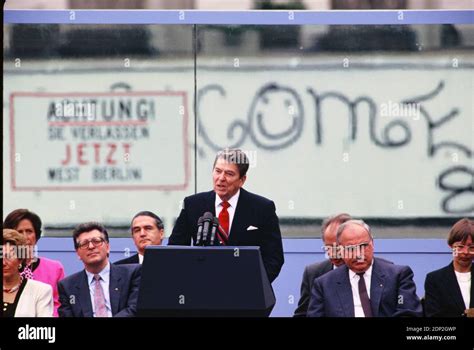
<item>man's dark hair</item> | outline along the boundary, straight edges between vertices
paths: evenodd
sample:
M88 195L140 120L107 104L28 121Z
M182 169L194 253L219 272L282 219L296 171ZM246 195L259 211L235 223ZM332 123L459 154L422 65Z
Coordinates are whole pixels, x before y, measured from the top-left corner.
M467 218L463 218L456 222L451 229L448 236L448 244L451 246L453 243L458 242L465 243L469 236L474 243L474 221Z
M347 221L351 220L352 218L349 214L345 213L339 213L341 214L334 215L327 218L323 220L321 230L321 237L324 242L324 235L327 228L331 225L335 224L340 225Z
M32 212L27 209L16 209L7 215L3 223L3 228L12 229L16 230L20 222L25 219L29 220L31 222L35 232L36 240L37 242L41 237L41 230L42 222L40 218L36 213Z
M100 231L103 235L105 239L106 242L109 242L109 239L107 231L104 226L97 222L86 222L88 223L83 223L78 225L73 231L73 236L74 246L76 250L78 248L78 244L77 239L82 233L91 231L96 230Z
M164 229L163 220L162 222L161 218L152 212L150 211L141 211L138 213L132 218L131 225L132 235L133 233L133 221L139 216L147 216L153 218L155 221L156 226L159 230Z
M234 149L226 148L226 149L219 151L216 156L213 166L213 170L218 159L224 159L228 163L236 164L239 172L239 177L241 178L246 175L249 168L249 159L243 151L239 149Z

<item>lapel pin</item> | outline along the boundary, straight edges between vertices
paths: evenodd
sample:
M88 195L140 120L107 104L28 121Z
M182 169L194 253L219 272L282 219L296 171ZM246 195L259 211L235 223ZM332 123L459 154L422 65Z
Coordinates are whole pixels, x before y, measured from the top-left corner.
M118 291L120 289L116 288L115 287L115 291Z

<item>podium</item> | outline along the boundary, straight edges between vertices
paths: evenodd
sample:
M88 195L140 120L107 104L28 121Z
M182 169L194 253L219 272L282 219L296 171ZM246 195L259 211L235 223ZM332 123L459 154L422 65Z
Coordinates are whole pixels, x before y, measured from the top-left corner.
M275 304L275 297L266 273L260 253L259 247L210 247L168 246L148 246L145 251L137 310L137 316L148 317L268 317Z

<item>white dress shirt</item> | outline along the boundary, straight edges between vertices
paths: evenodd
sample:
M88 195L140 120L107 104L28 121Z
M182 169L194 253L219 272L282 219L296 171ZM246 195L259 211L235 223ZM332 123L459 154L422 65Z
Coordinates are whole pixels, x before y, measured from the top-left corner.
M139 252L138 254L139 264L143 264L144 256L145 255L141 255Z
M356 273L349 269L349 278L351 285L352 292L354 305L354 313L355 317L365 317L360 298L358 285L360 277ZM368 270L363 275L365 281L367 293L370 300L371 277L372 270L373 264L373 260L372 263Z
M110 261L103 270L99 274L100 278L101 276L100 282L104 295L106 306L107 313L107 317L112 317L112 313L110 301L109 285L110 283ZM89 272L86 270L92 306L93 312L93 317L95 317L95 306L94 297L95 285L96 281L94 279L94 274Z
M466 309L468 309L470 304L470 300L471 282L472 284L471 277L471 271L463 273L455 271L456 278L461 291L461 292Z
M240 193L240 188L235 195L231 197L228 201L229 205L230 205L227 210L229 214L229 236L230 234L233 220ZM217 217L219 217L219 215L223 208L222 204L223 202L221 198L216 194L215 203L215 212Z

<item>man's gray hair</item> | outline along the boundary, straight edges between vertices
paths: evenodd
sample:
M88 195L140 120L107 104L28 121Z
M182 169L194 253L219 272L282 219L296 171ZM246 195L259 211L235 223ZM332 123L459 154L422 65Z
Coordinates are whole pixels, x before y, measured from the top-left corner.
M366 230L369 235L370 239L373 240L373 236L372 235L370 226L363 221L364 220L360 220L352 219L354 220L349 220L343 223L338 227L336 235L336 240L337 244L340 244L340 238L343 232L348 226L355 225L363 227Z

